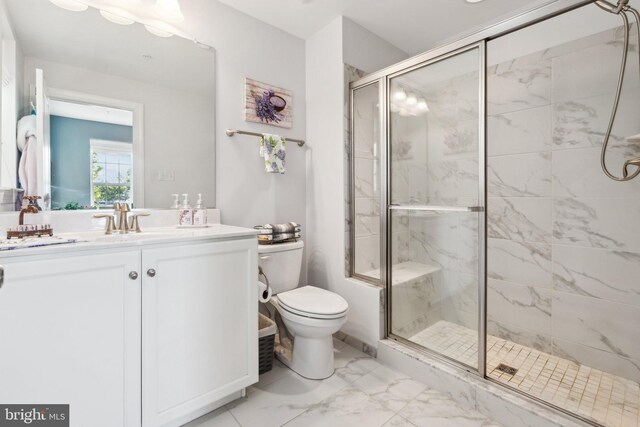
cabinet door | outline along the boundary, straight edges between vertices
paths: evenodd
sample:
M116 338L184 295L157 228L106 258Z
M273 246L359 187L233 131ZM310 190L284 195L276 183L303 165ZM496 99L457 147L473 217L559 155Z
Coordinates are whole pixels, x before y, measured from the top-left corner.
M257 340L257 245L254 238L234 241L209 243L143 250L143 373L143 426L178 426L215 408L216 402L258 381Z
M140 251L112 254L52 258L20 262L6 259L0 261L6 271L4 285L0 290L0 402L22 404L70 404L70 425L76 427L91 427L139 426L141 422L140 403L140 332L141 280L128 278L131 271L140 272Z

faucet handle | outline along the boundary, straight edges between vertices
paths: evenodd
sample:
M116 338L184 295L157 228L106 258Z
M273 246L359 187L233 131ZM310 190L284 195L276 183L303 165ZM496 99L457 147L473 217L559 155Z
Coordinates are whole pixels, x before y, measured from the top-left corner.
M139 224L139 220L138 218L142 216L150 216L150 212L141 212L131 215L129 218L129 229L130 229L137 233L140 233L141 231Z
M131 210L129 204L125 202L126 203L121 204L121 212L130 212Z
M114 229L115 229L115 225L114 216L110 214L96 214L92 216L94 217L92 218L104 218L106 219L105 226L105 234L108 234L106 235L112 234Z

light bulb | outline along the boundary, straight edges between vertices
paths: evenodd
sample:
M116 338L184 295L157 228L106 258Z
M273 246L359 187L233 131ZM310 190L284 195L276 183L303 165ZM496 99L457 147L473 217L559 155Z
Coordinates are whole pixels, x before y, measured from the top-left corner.
M159 28L148 25L145 25L145 27L150 33L159 37L165 37L163 38L172 37L173 33L163 30L159 29Z
M407 105L411 106L415 106L416 105L418 101L416 95L412 93L408 95L406 101Z
M120 14L115 14L104 10L100 10L100 13L103 17L111 22L121 25L129 25L134 24L135 20L128 18L124 16L123 17L124 13Z
M406 92L401 88L399 90L394 93L393 98L396 101L402 102L406 100L407 96Z
M422 112L428 112L429 110L428 105L425 99L421 98L418 101L417 105L417 109Z
M155 10L158 15L165 20L172 22L180 22L184 20L184 17L181 10L178 0L156 0Z
M50 2L61 8L72 11L79 12L86 11L89 6L76 0L50 0Z

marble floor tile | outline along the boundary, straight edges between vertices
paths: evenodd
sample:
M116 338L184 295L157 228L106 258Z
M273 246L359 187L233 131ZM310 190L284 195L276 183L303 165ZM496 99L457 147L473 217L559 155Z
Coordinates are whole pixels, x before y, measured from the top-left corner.
M348 345L340 349L336 349L334 352L334 361L336 369L334 377L338 377L349 383L352 383L373 370L381 366L376 360Z
M285 425L289 427L337 426L345 427L350 426L358 427L362 426L373 427L381 427L396 413L356 388L350 386L345 388L321 402L315 404L302 414Z
M410 378L408 375L399 372L388 368L384 366L380 366L368 374L354 382L353 386L395 412L401 409L419 394L426 389L426 385Z
M405 418L418 427L476 427L499 426L498 424L476 411L469 410L462 407L451 398L437 391L431 390L426 390L399 412L398 414Z
M240 425L226 408L222 407L199 418L189 423L184 425L183 427L240 427Z
M259 383L252 387L249 391L246 398L240 399L227 406L230 412L242 427L278 427L293 419L314 405L330 396L346 386L346 381L335 375L323 381L318 381L306 379L289 370L283 377L267 385Z
M399 415L396 415L390 419L383 427L417 427L412 423Z

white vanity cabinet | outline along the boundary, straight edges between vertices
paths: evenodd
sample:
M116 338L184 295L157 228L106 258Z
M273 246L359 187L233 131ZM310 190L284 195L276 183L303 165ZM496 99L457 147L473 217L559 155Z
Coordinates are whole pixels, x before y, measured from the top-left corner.
M67 250L64 254L49 251L50 255L0 257L5 273L4 284L0 291L0 403L39 404L70 404L71 427L179 426L239 396L241 391L258 380L257 247L255 235L234 239L205 239L157 244L148 243L106 250Z
M0 291L0 402L20 404L70 404L71 427L93 426L97 427L134 426L140 425L140 341L141 287L140 268L141 256L139 251L125 251L118 253L91 255L35 257L0 259L5 271L4 284Z
M255 239L156 248L142 251L142 260L144 278L142 284L143 313L142 326L142 366L143 426L178 426L219 406L216 402L258 381L257 263L257 247Z

